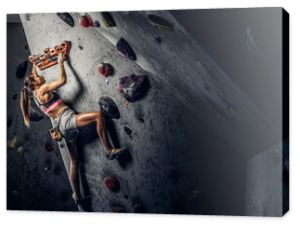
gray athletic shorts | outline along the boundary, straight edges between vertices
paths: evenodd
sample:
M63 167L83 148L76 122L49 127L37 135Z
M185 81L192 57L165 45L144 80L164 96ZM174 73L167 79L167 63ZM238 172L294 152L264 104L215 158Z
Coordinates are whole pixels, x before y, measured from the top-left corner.
M62 134L63 135L66 142L69 143L70 143L75 140L78 136L79 131L78 130L76 126L76 114L71 108L67 107L65 108L59 117L60 118L60 122L58 118L59 124L59 129Z

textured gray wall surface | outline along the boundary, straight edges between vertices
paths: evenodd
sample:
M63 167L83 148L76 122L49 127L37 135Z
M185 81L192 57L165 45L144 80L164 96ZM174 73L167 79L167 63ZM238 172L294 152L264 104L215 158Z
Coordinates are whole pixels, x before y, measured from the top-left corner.
M275 184L281 184L283 180L282 175L282 152L283 148L281 143L271 148L254 157L247 162L247 181L246 204L246 208L245 213L248 215L264 215L270 213L275 216L280 216L282 213L282 208L277 208L282 206L282 201L275 197L281 197L283 191L282 186L272 186ZM266 197L267 197L268 201L266 203Z
M45 119L41 121L31 123L31 127L29 130L23 125L21 111L19 106L20 96L20 91L23 86L23 80L16 77L16 67L25 60L30 53L21 22L16 21L14 22L8 22L7 27L7 38L8 44L7 59L7 73L8 77L7 82L7 140L9 145L16 137L16 148L8 148L7 153L7 208L13 210L42 210L73 211L77 209L70 196L71 192L70 186L66 182L68 179L57 145L50 138L48 131L51 125L49 120ZM48 143L54 150L51 152L47 152L45 147Z
M65 40L71 40L72 46L69 63L65 63L68 79L68 84L58 90L62 98L78 112L99 110L97 103L98 97L109 96L114 99L121 113L121 118L110 123L110 129L115 128L115 136L120 146L129 148L130 156L126 161L108 161L104 155L104 150L97 137L93 126L81 129L79 141L80 145L81 173L85 186L86 194L91 196L91 210L109 212L115 207L122 207L127 212L222 214L234 214L241 215L245 213L247 160L275 143L281 142L281 129L275 128L278 133L268 133L273 127L255 106L202 48L185 30L168 11L152 11L148 12L112 12L117 27L105 28L102 23L100 28L82 28L78 23L81 13L71 13L76 23L72 29L54 14L40 14L20 15L31 53L40 53L44 48L53 46ZM125 107L125 100L115 91L119 78L131 74L148 74L151 87L146 96L142 99ZM174 26L174 32L164 32L153 27L147 20L147 14L158 14L169 20ZM123 36L129 43L137 55L137 61L133 62L120 55L115 46L116 41ZM115 74L107 81L97 73L97 65L102 61L110 63L115 67ZM121 188L116 194L109 191L103 186L103 178L108 175L114 175L120 180ZM56 66L42 72L49 81L55 79L57 72ZM67 166L69 161L64 148L59 148ZM124 125L132 129L132 140L124 131ZM93 19L101 20L101 13L89 13ZM160 37L163 42L157 43L155 37ZM144 122L137 120L142 114ZM69 179L65 178L64 185L68 184Z
M287 25L283 16L288 17L287 12L281 8L258 8L254 9L240 9L236 10L228 9L194 10L176 10L170 11L176 19L203 48L208 52L234 83L240 87L243 91L254 103L264 115L269 124L274 128L267 133L273 137L274 144L247 160L245 215L270 215L275 216L286 211L281 208L287 209L288 203L288 156L288 144L279 142L277 145L276 140L281 141L278 138L282 132L282 125L286 122L281 120L284 111L288 111L288 109L284 109L283 102L288 103L282 87L284 82L288 83L288 72L282 70L283 54L288 51L282 45L283 38L282 34L289 29ZM288 140L287 135L283 132L283 140ZM194 21L197 21L197 29L195 29ZM273 186L276 184L280 185L283 182L283 186ZM282 157L284 162L284 169L282 166ZM283 194L284 203L281 198Z

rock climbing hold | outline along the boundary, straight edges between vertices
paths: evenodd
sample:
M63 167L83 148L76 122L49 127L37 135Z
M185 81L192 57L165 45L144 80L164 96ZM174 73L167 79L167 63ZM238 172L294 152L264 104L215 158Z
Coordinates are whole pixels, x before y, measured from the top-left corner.
M140 105L137 105L134 109L134 113L135 117L139 122L144 123L144 114L142 109Z
M53 147L52 143L48 142L45 144L45 150L48 152L53 152L54 151L54 147Z
M134 52L128 43L125 39L121 37L118 41L116 45L117 48L122 54L123 55L129 59L133 61L137 60L136 59L136 56Z
M95 25L94 24L94 23L92 19L89 15L83 15L85 16L81 16L79 20L80 25L85 28L87 28Z
M133 102L143 97L147 92L149 88L149 83L148 79L146 75L140 75L138 76L133 74L131 75L120 78L119 83L117 87L117 89L120 93L127 101L132 102Z
M101 12L102 18L102 20L106 27L111 27L116 26L115 22L112 16L109 12Z
M53 48L46 48L42 53L35 55L31 55L28 57L29 61L39 68L41 70L43 70L57 64L58 61L57 60L59 54L62 53L64 54L64 60L66 60L69 54L71 47L71 42L69 41L64 41L64 42L58 45L57 45Z
M108 63L103 63L103 62L99 64L98 67L98 72L105 77L112 75L113 75L114 71L114 69L112 65Z
M16 75L19 79L23 79L25 75L27 70L28 62L27 60L23 61L22 63L17 66L16 71Z
M23 146L19 146L16 151L18 154L22 154L24 151L24 147Z
M31 14L25 14L25 17L27 21L30 21Z
M148 19L150 23L151 24L156 28L163 31L173 31L174 29L173 25L170 22L163 18L157 15L150 14L149 16L148 14Z
M12 119L10 118L8 118L7 121L7 127L10 127L12 123Z
M8 148L10 149L14 149L12 150L16 149L17 137L15 136L13 136L12 139L10 139L8 143Z
M120 113L118 108L114 101L109 97L105 96L101 97L100 96L98 103L100 107L101 111L102 112L106 115L110 117L115 119L119 119L120 117Z
M57 13L57 16L67 24L72 27L74 27L74 21L72 16L68 13Z
M162 41L162 40L158 35L156 38L155 36L155 41L160 44Z
M144 118L142 117L137 117L137 118L140 122L144 123Z
M78 48L81 50L83 50L83 47L80 45L78 45Z
M94 27L100 27L100 22L97 20L95 20L94 23Z
M130 137L131 140L132 138L132 131L128 126L124 126L124 130L126 134Z
M16 100L18 95L17 94L13 94L12 99L15 100Z
M107 189L114 192L118 192L120 189L120 184L118 180L115 176L106 176L103 181L103 183Z

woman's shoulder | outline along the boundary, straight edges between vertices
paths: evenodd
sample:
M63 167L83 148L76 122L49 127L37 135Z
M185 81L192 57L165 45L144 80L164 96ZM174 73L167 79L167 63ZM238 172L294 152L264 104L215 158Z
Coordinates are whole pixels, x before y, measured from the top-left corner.
M48 94L53 95L51 94L55 92L51 91L48 91L47 86L49 84L45 83L43 84L37 89L37 93L40 95L50 95Z
M35 95L40 101L40 102L44 103L42 102L48 102L50 98L51 99L52 98L54 93L52 91L48 92L43 92L42 85L38 90L37 88Z

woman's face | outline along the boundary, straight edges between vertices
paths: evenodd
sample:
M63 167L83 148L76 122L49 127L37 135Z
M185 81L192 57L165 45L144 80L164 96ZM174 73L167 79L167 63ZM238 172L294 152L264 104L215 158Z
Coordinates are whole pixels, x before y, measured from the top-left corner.
M33 84L36 85L41 85L45 83L45 79L44 76L40 76L38 75L34 76L32 75L33 80Z

